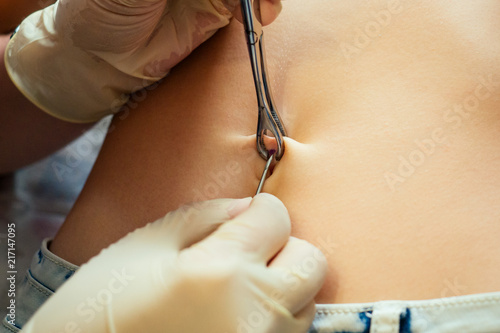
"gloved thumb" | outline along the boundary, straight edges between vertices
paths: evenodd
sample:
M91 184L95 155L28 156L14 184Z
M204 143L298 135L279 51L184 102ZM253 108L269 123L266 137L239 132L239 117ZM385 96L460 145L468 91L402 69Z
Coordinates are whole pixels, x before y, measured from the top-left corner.
M279 199L272 195L265 193L261 193L253 198L250 207L236 217L230 222L223 225L204 240L196 244L187 251L196 252L200 255L205 256L220 256L224 257L228 254L233 254L244 255L254 261L266 263L284 246L290 237L291 227L290 218L287 209Z
M218 199L207 201L193 203L185 205L174 211L170 212L165 216L145 226L134 231L119 241L116 246L123 242L139 242L143 241L145 248L150 246L159 247L169 247L170 249L179 251L192 245L202 240L216 230L219 226L235 217L248 208L252 198L246 198L244 199Z

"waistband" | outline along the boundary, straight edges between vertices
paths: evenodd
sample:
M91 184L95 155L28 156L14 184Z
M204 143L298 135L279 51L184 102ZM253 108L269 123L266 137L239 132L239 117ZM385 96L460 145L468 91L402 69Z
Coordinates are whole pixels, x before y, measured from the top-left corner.
M412 301L380 301L371 303L351 304L320 304L316 306L316 317L308 333L436 333L500 333L500 292L489 293L450 297L436 299Z

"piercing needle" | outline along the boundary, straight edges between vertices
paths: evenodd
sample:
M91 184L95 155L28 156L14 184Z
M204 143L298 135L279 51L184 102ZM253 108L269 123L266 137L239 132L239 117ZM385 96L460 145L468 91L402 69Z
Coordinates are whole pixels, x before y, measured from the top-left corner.
M274 157L274 154L271 154L267 161L261 178L255 195L259 194L261 191L268 174L271 163Z

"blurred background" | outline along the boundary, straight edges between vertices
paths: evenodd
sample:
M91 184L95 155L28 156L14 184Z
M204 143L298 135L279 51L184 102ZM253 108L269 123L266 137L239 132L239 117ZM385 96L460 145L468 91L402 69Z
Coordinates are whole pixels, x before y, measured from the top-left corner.
M17 279L17 285L22 280L34 254L38 250L43 239L54 236L77 198L88 176L103 142L106 130L111 118L104 119L82 136L54 154L36 163L19 170L12 174L0 175L0 267L2 267L0 287L0 306L4 310L8 303L7 292L7 225L14 222L16 226L15 246Z

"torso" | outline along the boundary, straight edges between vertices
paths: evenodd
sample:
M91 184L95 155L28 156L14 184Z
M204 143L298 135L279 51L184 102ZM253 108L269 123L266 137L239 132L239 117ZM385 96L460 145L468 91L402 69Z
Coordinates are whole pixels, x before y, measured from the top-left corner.
M285 1L280 19L265 30L269 69L274 79L272 89L289 134L284 155L263 189L283 200L291 215L294 235L321 247L329 259L329 278L316 300L321 303L365 302L387 299L423 299L500 290L500 56L500 2L493 0L457 3L453 1ZM253 195L264 164L255 151L256 101L241 24L234 22L184 62L124 120L115 119L116 128L109 136L87 185L54 244L56 254L66 253L67 259L78 264L126 233L187 202L218 197L241 197ZM483 84L490 79L498 83Z

